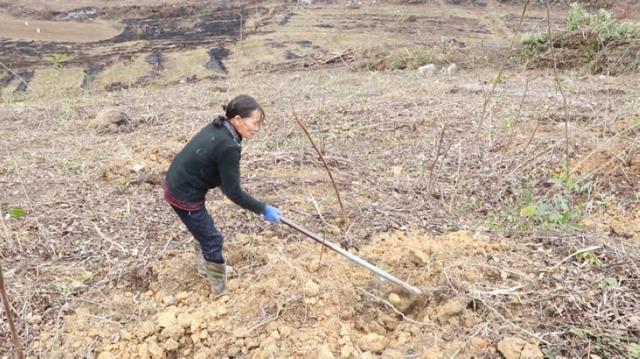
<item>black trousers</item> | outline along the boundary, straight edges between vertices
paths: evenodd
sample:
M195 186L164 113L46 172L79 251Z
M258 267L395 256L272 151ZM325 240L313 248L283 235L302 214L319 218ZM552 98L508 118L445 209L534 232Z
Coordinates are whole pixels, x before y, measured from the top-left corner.
M221 233L215 226L213 219L205 207L196 211L188 211L172 206L172 207L189 231L200 244L205 260L217 263L224 263L224 258L222 254L223 241L223 237Z

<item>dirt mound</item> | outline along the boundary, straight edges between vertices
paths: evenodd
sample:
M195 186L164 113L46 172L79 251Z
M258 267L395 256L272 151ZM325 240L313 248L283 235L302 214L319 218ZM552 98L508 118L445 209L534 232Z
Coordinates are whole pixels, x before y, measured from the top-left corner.
M102 173L101 179L108 182L117 183L123 186L126 186L145 183L153 185L157 185L161 184L165 174L175 154L174 151L168 148L150 148L146 146L136 146L131 149L131 152L122 155L112 160L107 164Z
M158 276L146 292L136 292L122 284L115 286L101 303L83 302L64 321L60 327L47 330L31 347L37 351L57 350L61 353L81 353L85 350L99 353L98 358L138 358L193 357L198 358L245 355L256 357L315 355L326 358L370 357L377 354L390 358L401 358L408 354L426 353L429 358L448 357L456 353L462 357L494 353L496 349L480 336L477 329L483 321L482 315L471 307L467 299L455 296L429 294L405 321L381 301L393 302L394 294L388 284L333 253L324 255L319 267L317 253L308 242L286 243L278 237L238 236L235 245L228 246L228 262L233 265L235 274L229 280L228 293L221 296L212 295L206 281L198 277L193 266L193 253L183 253L167 258L152 267ZM507 250L502 240L474 236L468 232L458 232L435 238L420 234L397 233L378 236L360 252L363 257L422 288L437 288L454 279L471 287L493 282L492 276L478 266L476 270L463 269L459 258L465 258L465 263L485 263L490 256Z

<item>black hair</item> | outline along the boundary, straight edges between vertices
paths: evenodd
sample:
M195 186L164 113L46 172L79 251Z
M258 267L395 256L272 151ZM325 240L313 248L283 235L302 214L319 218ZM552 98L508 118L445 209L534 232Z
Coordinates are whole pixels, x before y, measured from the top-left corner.
M263 121L265 117L264 110L254 98L246 95L239 95L230 101L227 105L223 105L222 107L225 112L225 115L220 115L213 120L213 125L217 127L221 127L224 121L231 119L238 115L242 118L250 117L252 113L256 110L260 111L262 119Z

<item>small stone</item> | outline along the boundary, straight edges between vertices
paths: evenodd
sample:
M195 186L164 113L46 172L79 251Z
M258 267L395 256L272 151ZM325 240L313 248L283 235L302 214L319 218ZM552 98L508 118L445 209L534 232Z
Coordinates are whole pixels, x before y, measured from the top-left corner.
M132 336L132 334L126 330L124 329L120 331L120 338L124 340L131 340Z
M174 324L164 328L161 333L162 337L168 338L179 339L182 335L184 333L184 329L180 326L176 324Z
M151 356L152 359L164 359L165 357L165 349L163 348L158 344L155 341L151 341L148 346L148 351Z
M97 357L97 359L112 359L116 358L112 355L112 353L107 351L105 352L101 352Z
M386 359L403 359L404 357L403 353L397 350L393 349L387 349L382 353L381 358Z
M177 318L177 320L180 326L185 329L191 326L192 320L192 316L186 313L180 313Z
M30 324L36 324L41 322L42 318L42 316L38 315L34 315L32 316L27 318L27 322Z
M156 327L152 322L146 321L140 327L135 333L136 337L140 340L142 340L147 337L151 335L156 331Z
M346 344L348 345L343 346L340 353L341 358L347 358L353 353L354 349L354 347L350 344Z
M188 293L183 291L183 292L178 293L176 296L176 300L180 301L184 301L185 299L189 298L189 294Z
M400 304L402 301L399 295L395 293L390 293L392 294L389 294L388 298L391 304L396 305Z
M369 351L375 353L379 353L387 347L388 341L384 336L374 333L369 333L359 338L358 338L356 343L358 347L364 351Z
M179 343L172 338L169 338L168 340L164 342L164 348L168 351L173 351L178 349L179 347Z
M285 325L284 325L279 328L278 327L279 334L280 332L281 337L285 338L287 337L291 334L292 330L289 326Z
M165 296L162 300L164 305L168 306L175 305L176 303L176 299L174 296L168 295L170 296Z
M537 344L530 343L526 343L528 344L525 344L520 354L520 359L542 359L544 358L544 354L539 349Z
M487 345L487 343L484 339L475 336L470 339L471 345L475 347L480 349L484 349Z
M456 74L458 71L458 66L454 63L452 63L446 68L445 73L450 76Z
M308 280L306 283L303 291L306 296L310 297L314 297L318 295L319 291L319 286L312 280Z
M428 76L433 75L436 71L437 69L435 65L433 64L427 64L418 68L418 73L424 76Z
M409 260L417 266L421 267L428 263L430 259L430 253L426 253L418 249L414 248L409 251L411 252L410 253Z
M437 315L439 319L446 319L450 317L458 314L462 312L466 306L465 300L459 298L455 298L450 300L445 304L438 307L437 311Z
M203 321L201 314L195 313L191 315L191 324L190 329L192 333L196 332L201 326L201 325Z
M158 314L157 319L158 325L161 327L165 327L177 325L176 310L177 308L173 307L169 307L165 311Z
M326 343L319 348L318 357L318 359L333 359L335 358L328 345Z
M148 344L147 343L143 343L138 346L138 356L141 358L149 358Z
M497 346L498 351L507 359L519 359L523 348L526 343L524 340L516 337L509 337L505 338L498 343Z

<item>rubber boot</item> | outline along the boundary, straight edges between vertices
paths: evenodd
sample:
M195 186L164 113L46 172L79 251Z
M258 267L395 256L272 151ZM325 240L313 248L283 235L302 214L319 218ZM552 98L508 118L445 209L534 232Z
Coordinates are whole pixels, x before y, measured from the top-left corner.
M206 267L206 262L202 252L201 247L198 241L194 240L193 242L195 253L195 262L197 273L201 276L205 278L206 278L207 274Z
M225 291L226 287L227 275L227 267L223 262L222 264L211 262L205 262L206 273L206 277L210 283L214 292L217 294L221 294Z

